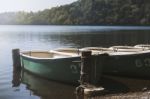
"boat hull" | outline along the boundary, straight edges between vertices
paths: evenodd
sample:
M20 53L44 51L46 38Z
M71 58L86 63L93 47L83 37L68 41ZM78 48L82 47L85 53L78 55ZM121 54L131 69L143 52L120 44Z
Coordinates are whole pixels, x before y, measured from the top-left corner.
M80 59L80 57L70 57L66 58L50 59L36 59L24 56L21 56L22 66L24 69L30 72L40 76L46 78L53 80L64 82L71 83L78 83L78 81L80 77L80 63L76 62L73 61L79 61Z
M109 58L108 56L104 63L103 69L103 73L108 74L112 74L122 76L120 75L131 77L143 77L145 78L150 77L150 51L147 52L134 54L116 55L109 55Z

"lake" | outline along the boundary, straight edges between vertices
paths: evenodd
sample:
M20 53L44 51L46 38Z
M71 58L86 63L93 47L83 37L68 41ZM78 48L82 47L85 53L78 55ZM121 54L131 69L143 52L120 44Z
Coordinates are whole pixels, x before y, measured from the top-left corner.
M98 46L107 47L117 45L127 45L146 44L150 44L150 27L148 26L54 26L56 25L50 26L43 26L37 25L39 26L31 25L33 26L27 25L1 25L0 28L0 46L1 44L0 51L0 99L75 99L75 93L74 95L75 87L75 86L68 85L40 78L26 72L22 72L22 73L17 72L13 73L12 62L12 57L11 53L12 49L17 48L19 48L21 51L26 50L35 50L39 49L43 50L47 50L64 47L72 47L79 48L93 46ZM21 75L22 79L19 79Z

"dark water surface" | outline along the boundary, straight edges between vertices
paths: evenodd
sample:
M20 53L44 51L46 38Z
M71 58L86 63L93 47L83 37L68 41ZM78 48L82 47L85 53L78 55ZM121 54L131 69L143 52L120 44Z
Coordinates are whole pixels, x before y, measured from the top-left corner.
M17 26L5 25L0 27L0 81L0 99L75 99L75 93L74 95L75 87L75 86L68 85L46 80L35 76L25 72L20 73L16 74L13 74L12 61L11 54L11 50L15 48L20 48L20 50L33 50L35 49L48 50L56 48L65 47L74 47L78 48L90 46L98 46L107 47L117 45L127 45L146 44L150 44L150 27L126 26L127 27L121 26ZM17 74L21 74L22 79L20 80L20 76ZM20 84L19 81L21 82Z

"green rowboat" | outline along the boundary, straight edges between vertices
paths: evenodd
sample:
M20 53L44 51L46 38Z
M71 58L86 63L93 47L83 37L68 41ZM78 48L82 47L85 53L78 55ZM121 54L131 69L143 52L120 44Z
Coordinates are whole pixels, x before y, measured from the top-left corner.
M20 53L21 59L22 67L26 70L30 72L49 79L63 82L72 83L78 83L78 81L80 77L80 63L77 61L80 61L80 56L78 54L78 50L66 49L58 49L60 50L50 51L31 51L21 52L21 55ZM77 51L76 54L75 53L75 51ZM74 52L73 54L70 53ZM65 52L68 51L68 53Z

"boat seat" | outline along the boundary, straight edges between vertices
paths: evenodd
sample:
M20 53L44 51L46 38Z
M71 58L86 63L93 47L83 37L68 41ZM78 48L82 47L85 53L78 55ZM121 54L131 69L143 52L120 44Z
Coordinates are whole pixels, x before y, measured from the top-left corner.
M139 48L130 46L113 46L108 49L111 49L115 51L113 52L133 52L144 51L144 49L143 48Z
M76 53L70 53L58 51L52 50L48 51L51 53L58 54L66 56L78 56L78 54Z

